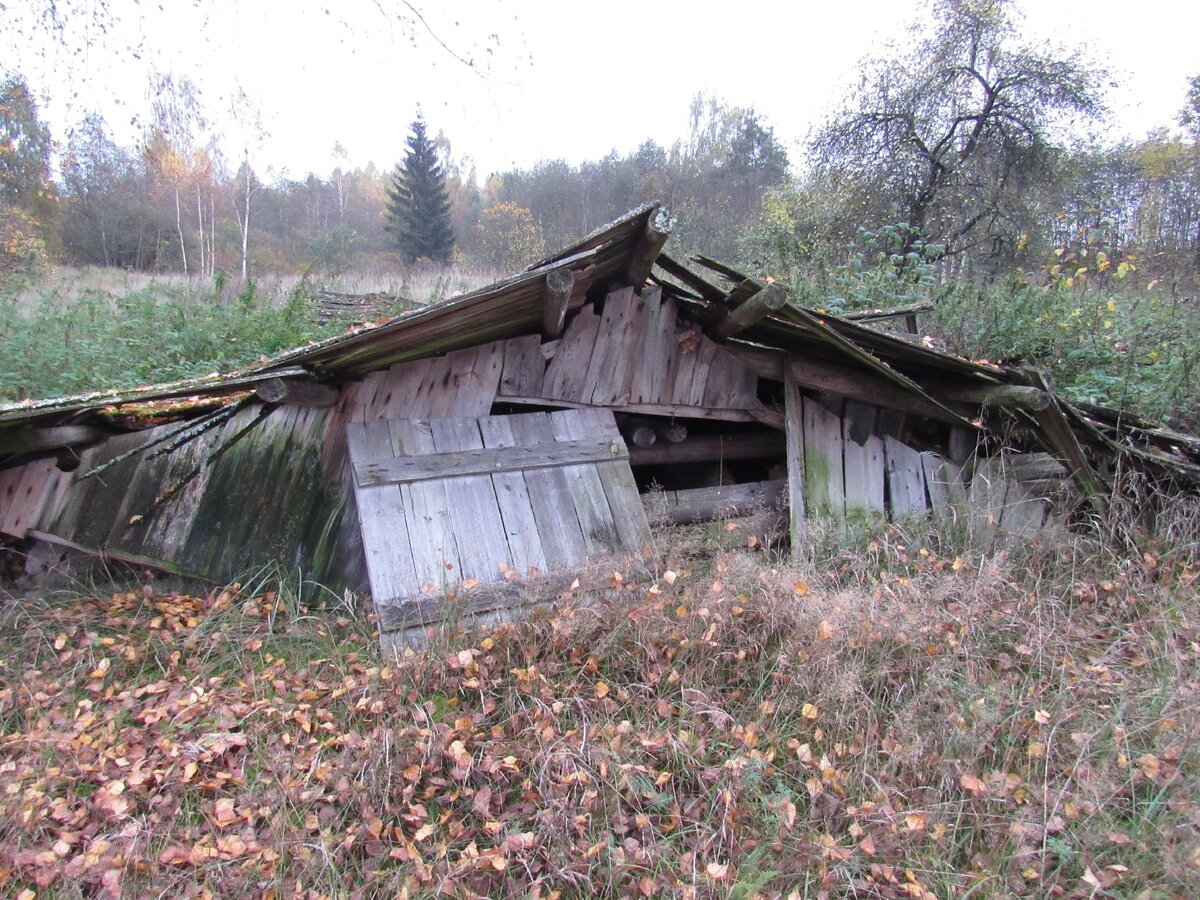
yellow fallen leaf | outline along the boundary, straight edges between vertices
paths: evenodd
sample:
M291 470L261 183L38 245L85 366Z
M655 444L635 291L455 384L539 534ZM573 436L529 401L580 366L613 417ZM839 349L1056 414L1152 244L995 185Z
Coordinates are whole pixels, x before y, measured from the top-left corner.
M598 682L595 687L595 693L597 697L602 698L608 695L610 688L605 682Z

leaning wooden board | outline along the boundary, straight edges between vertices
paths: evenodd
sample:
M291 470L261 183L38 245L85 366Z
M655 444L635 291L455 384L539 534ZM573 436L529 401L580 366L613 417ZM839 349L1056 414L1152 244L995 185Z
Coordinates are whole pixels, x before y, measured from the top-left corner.
M384 633L429 624L447 613L449 600L462 598L470 612L496 608L501 591L488 591L488 585L503 586L606 557L640 555L650 540L649 529L628 461L628 453L609 410L563 410L559 412L352 424L347 433L355 480L355 491L374 602Z

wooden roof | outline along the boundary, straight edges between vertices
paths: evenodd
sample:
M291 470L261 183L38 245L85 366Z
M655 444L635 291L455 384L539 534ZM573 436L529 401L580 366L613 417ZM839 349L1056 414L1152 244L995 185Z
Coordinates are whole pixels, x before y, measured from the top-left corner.
M687 317L708 328L722 321L748 292L763 286L739 271L701 256L687 265L659 252L670 225L658 202L634 210L570 247L495 285L295 350L241 372L131 390L109 391L0 406L0 465L16 456L10 446L17 431L31 428L86 426L114 427L114 415L133 405L150 410L174 404L176 416L187 415L188 402L245 396L259 381L284 376L338 383L409 360L441 355L458 349L542 331L549 281L566 278L573 286L563 311L569 316L616 285L656 281ZM1200 440L1154 427L1112 410L1072 404L1054 395L1037 371L972 362L917 342L823 312L784 304L738 333L730 343L752 353L756 348L785 353L796 364L837 368L842 385L860 382L864 390L910 400L935 418L977 425L989 388L1008 388L1046 397L1032 408L1011 410L1011 419L1088 478L1093 459L1123 454L1156 471L1200 484Z

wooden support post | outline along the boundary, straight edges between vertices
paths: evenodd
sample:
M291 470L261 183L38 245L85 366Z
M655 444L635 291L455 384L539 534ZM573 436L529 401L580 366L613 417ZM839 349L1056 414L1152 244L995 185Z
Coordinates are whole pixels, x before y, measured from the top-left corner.
M573 272L559 269L547 273L545 285L546 291L543 303L542 322L543 335L550 340L562 336L569 304L575 285L575 276Z
M718 322L706 329L706 335L715 341L721 342L745 330L773 311L781 309L786 303L786 293L780 285L772 283L767 285L761 290L752 295Z
M805 456L803 414L803 401L799 384L792 373L791 367L785 367L784 378L786 437L786 451L790 516L789 531L793 556L798 557L806 551L807 523L805 492Z
M669 236L674 222L664 210L659 209L650 217L630 259L626 274L627 283L639 291L645 283L655 262L662 250Z
M313 381L290 378L273 378L256 384L255 392L259 399L267 403L274 404L288 403L321 407L333 406L339 401L340 393L336 388Z

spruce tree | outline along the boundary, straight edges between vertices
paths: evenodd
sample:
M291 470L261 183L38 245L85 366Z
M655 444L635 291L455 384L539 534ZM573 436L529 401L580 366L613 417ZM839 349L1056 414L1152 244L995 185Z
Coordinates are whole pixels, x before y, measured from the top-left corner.
M450 203L445 182L445 174L437 158L436 146L427 136L425 122L419 116L412 124L412 132L407 141L407 150L403 162L397 165L387 192L387 229L394 237L398 248L408 263L424 257L443 264L449 262L454 242L454 238L450 217Z

